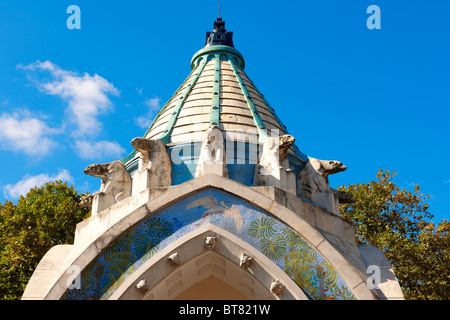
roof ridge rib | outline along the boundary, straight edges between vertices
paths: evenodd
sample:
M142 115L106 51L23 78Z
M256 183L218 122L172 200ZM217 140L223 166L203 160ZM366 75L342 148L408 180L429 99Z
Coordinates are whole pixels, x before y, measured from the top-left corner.
M194 77L184 90L180 99L176 104L172 113L169 119L165 129L158 139L159 139L166 144L170 143L170 136L172 132L180 111L187 97L199 78L205 67L208 61L205 59L202 61L198 72L194 74Z
M220 120L220 71L220 54L216 52L215 57L215 64L214 73L212 98L211 107L210 121L210 125L215 125L219 128Z
M238 81L240 87L251 113L256 127L258 131L258 143L264 143L268 136L267 130L251 97L240 74L232 60L230 58L229 62L235 76Z

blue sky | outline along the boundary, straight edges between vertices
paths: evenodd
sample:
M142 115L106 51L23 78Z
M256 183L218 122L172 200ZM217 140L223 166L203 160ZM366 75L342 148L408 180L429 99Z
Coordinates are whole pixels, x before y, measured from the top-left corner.
M332 187L373 181L379 168L398 172L394 182L412 191L417 183L422 192L429 195L430 210L436 221L450 217L450 170L447 161L450 157L449 127L450 111L449 85L450 63L449 19L450 3L442 1L325 0L321 1L240 1L222 0L221 13L228 30L234 32L234 45L246 58L246 72L274 108L303 153L315 158L342 161L349 169L330 178ZM87 165L120 159L132 152L131 139L142 136L156 114L190 72L190 58L204 45L205 31L210 31L217 15L218 1L97 1L76 0L30 1L0 1L0 203L7 199L15 201L33 185L57 178L67 180L80 192L97 192L101 181L82 173ZM81 29L68 30L66 22L70 15L66 11L71 4L81 8ZM381 8L381 29L368 30L366 22L370 15L366 11L371 4Z

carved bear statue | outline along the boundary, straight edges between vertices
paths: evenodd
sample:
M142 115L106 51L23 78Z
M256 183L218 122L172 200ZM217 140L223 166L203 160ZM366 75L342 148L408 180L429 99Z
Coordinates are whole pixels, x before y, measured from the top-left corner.
M228 172L226 164L226 160L224 140L223 135L220 129L217 126L213 125L205 130L202 142L199 159L197 165L195 176L196 178L204 175L209 173L213 173L224 177L228 177Z
M274 186L283 187L284 183L281 179L280 169L285 170L289 170L288 149L292 146L295 141L294 137L290 135L283 135L278 137L268 137L264 144L260 160L255 169L255 185L268 186Z
M347 195L330 188L329 184L328 175L344 171L348 168L339 161L331 160L321 160L310 157L308 162L303 169L299 172L297 185L298 191L298 195L316 203L328 210L337 214L339 214L338 201L336 200L342 198L343 202Z
M124 165L121 161L113 161L113 162L102 164L93 164L87 167L84 171L85 174L101 178L101 186L99 194L102 198L100 208L104 209L120 201L125 199L131 195L131 178Z
M149 139L139 137L132 139L131 143L136 150L140 153L139 158L139 169L140 173L144 172L148 173L147 182L143 188L144 189L148 187L166 187L171 185L171 163L170 158L167 152L166 147L162 141L158 139Z

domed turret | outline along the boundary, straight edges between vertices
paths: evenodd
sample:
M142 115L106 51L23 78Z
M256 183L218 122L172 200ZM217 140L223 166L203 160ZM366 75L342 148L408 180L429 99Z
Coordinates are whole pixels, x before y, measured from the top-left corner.
M159 112L143 137L150 139L159 139L166 144L168 151L172 156L172 186L194 178L202 138L206 129L211 126L217 126L223 133L227 158L228 177L247 185L254 184L254 173L261 146L269 136L281 136L288 133L286 128L277 116L274 109L256 87L244 70L245 62L243 55L233 46L233 33L225 30L225 23L221 18L217 18L212 32L206 32L206 45L191 58L191 73ZM294 145L288 150L289 166L297 173L309 159ZM131 155L123 160L131 174L137 166L137 159Z
M339 161L328 161L306 157L295 145L295 138L289 134L269 104L246 74L244 57L233 47L232 34L226 31L224 23L219 17L207 37L206 46L196 53L191 60L191 73L157 115L144 135L130 140L135 151L120 161L91 165L83 171L87 174L101 179L100 192L84 197L80 205L92 207L91 217L77 224L73 245L59 245L52 248L40 261L21 299L70 300L205 300L360 299L403 299L402 292L389 263L379 248L355 244L354 226L339 215L339 202L352 202L351 195L331 188L328 180L329 176L348 168ZM374 265L379 266L375 279L369 272Z

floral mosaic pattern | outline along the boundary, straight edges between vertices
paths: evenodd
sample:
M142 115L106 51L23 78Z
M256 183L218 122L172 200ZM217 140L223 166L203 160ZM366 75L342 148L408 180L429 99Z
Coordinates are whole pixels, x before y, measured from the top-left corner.
M169 244L206 223L212 223L232 233L245 241L263 253L289 275L302 289L310 299L356 299L351 291L340 277L321 255L300 236L286 225L269 214L242 199L215 189L206 189L183 199L167 207L145 219L136 225L104 251L89 265L81 272L81 288L68 289L62 299L108 299L125 280L146 261Z
M338 275L330 265L293 230L271 217L266 217L253 221L249 226L248 231L248 235L259 240L259 249L270 259L277 262L280 267L284 267L284 271L301 287L304 292L310 299L319 300L354 299L353 294L342 281L338 281Z

